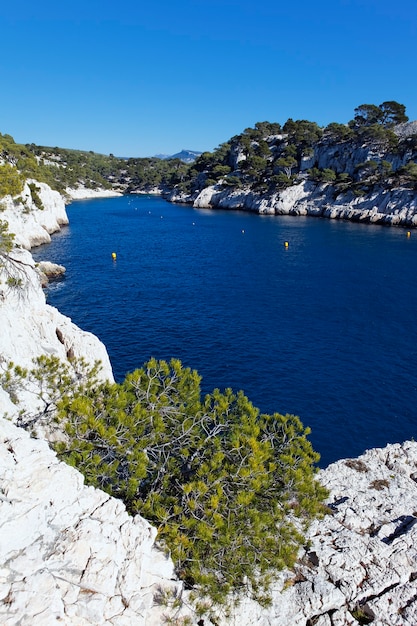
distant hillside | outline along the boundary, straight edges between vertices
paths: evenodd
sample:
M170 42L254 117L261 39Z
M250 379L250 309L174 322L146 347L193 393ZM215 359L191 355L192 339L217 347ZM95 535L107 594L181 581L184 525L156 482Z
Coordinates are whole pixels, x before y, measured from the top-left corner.
M97 154L92 151L83 151L54 147L39 146L34 144L17 144L11 135L0 135L0 196L8 194L10 189L18 194L24 180L28 178L47 183L54 189L64 193L67 188L87 187L92 189L105 188L127 193L138 191L170 190L181 182L188 167L182 160L172 157L166 161L156 158L119 158L112 155ZM16 176L19 180L16 185Z

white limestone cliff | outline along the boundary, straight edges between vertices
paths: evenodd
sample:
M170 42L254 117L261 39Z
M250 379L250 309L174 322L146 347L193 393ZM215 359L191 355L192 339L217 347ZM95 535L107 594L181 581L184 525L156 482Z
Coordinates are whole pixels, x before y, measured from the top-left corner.
M130 518L121 502L96 489L84 486L81 474L58 460L45 442L33 439L23 430L16 427L6 420L0 419L0 623L4 626L49 626L53 623L78 626L113 624L120 626L136 625L157 626L163 623L162 614L167 609L155 600L162 584L176 592L180 584L170 581L173 575L173 564L154 545L156 531L140 516Z
M200 192L193 202L194 208L208 208L239 209L263 214L292 215L306 215L327 217L333 219L340 219L408 226L413 227L417 226L417 194L409 189L401 189L387 190L381 188L364 197L355 197L350 193L341 194L334 198L334 189L328 184L316 184L308 181L304 181L282 191L265 196L251 191L222 189L218 186L207 187ZM170 201L178 201L178 197L172 196Z
M19 198L14 198L7 196L1 199L0 208L0 220L8 222L10 232L15 234L15 243L26 249L45 243L50 243L50 234L59 231L61 225L68 224L64 200L58 192L51 189L47 184L34 181L28 181L36 185L38 193L43 205L43 209L39 209L32 198L28 182L25 185L23 191Z
M416 136L417 121L396 125L391 131L401 140L401 150L392 150L387 143L377 140L342 140L335 142L334 138L323 136L321 140L315 143L308 155L301 158L298 166L297 183L283 190L256 192L248 187L232 188L225 185L220 181L215 185L203 189L207 175L201 173L194 183L199 190L189 194L176 189L165 195L169 201L192 204L196 208L238 209L260 213L321 216L329 218L412 227L417 226L417 194L415 188L409 185L403 188L399 186L395 187L385 181L374 182L369 191L362 189L359 196L352 190L341 191L340 186L329 183L319 183L308 180L307 169L316 167L320 170L331 169L336 175L343 174L357 181L358 169L367 164L383 163L396 172L405 165L415 163L415 152L413 140ZM232 169L231 173L239 178L241 174L239 163L248 157L244 149L238 144L232 147L228 164ZM274 141L283 139L283 135L267 137L272 153L276 147Z
M53 355L65 360L70 356L83 357L92 364L98 359L102 364L102 377L112 380L113 376L110 361L104 345L93 335L80 329L56 309L46 304L45 294L42 289L43 273L37 270L36 265L29 251L31 247L50 241L50 234L57 231L68 222L63 197L44 183L36 183L37 192L42 202L42 208L38 208L32 199L30 189L27 183L20 198L16 200L8 196L2 199L0 219L8 223L9 232L14 233L16 246L7 258L0 259L0 366L4 365L11 361L23 367L31 367L34 358L44 354ZM0 415L6 414L15 419L19 410L10 400L4 390L0 388ZM33 410L36 404L36 397L27 395L25 408Z
M215 623L193 613L189 595L175 578L172 563L155 545L155 530L139 516L129 517L122 503L96 489L85 486L81 474L57 460L45 441L30 438L28 433L2 417L7 412L12 418L16 408L6 392L0 388L0 623L4 626L47 626L56 622L71 626L103 625L126 626L159 626L168 623L185 626L187 616L193 625L209 626ZM417 442L409 442L369 451L358 459L340 460L319 473L320 480L329 490L330 515L312 525L307 536L311 545L300 553L295 572L283 572L274 586L272 606L265 609L245 598L229 618L218 612L217 626L336 626L371 623L377 626L417 625ZM20 247L13 250L10 261L5 261L0 278L0 358L3 364L9 360L24 366L30 365L33 356L52 353L66 360L69 351L104 363L103 375L112 378L111 368L105 348L94 336L79 329L67 318L46 304L35 265L28 249L66 221L65 208L55 193L41 186L43 212L33 207L19 219L12 201L2 201L9 206L0 216L12 220ZM291 188L282 202L303 205L305 188ZM30 410L33 400L22 398Z
M122 196L123 194L119 192L115 191L111 189L90 189L86 187L79 185L78 187L74 188L69 187L65 189L65 194L69 200L93 199L115 197Z

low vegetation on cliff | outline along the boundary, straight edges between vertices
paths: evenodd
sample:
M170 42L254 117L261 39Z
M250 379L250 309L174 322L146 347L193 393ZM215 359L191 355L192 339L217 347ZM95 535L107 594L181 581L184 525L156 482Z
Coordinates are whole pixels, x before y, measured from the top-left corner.
M75 360L64 366L55 357L40 357L31 371L11 366L3 375L2 386L17 400L22 389L35 391L42 406L38 415L21 415L21 425L35 429L42 421L48 425L53 414L66 437L55 445L59 457L80 470L88 483L122 499L132 514L140 513L158 528L158 540L170 553L179 576L189 588L196 588L211 601L222 604L245 593L264 603L268 602L270 585L278 571L292 566L304 541L303 532L311 520L324 514L323 501L328 492L315 480L317 458L308 439L309 430L293 415L261 414L242 392L216 390L202 398L199 375L176 360L170 362L151 360L143 367L126 376L124 382L117 384L97 382L97 368Z

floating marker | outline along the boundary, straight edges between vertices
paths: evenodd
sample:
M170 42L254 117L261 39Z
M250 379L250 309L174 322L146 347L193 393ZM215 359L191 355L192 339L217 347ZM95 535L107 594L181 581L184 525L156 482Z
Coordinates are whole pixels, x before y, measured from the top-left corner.
M284 247L287 248L289 247L289 242L287 241L284 242Z
M112 252L112 256L111 254L113 260L116 260L117 256L115 252Z
M245 231L243 228L241 232L242 232L243 235L245 232Z
M407 231L407 237L410 237L411 236L411 232L409 231Z

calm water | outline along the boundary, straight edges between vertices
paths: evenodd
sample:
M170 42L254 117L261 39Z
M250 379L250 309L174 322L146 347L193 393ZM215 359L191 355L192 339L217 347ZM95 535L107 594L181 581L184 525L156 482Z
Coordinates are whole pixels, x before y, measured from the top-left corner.
M417 231L407 238L405 230L311 218L263 216L234 212L199 210L169 204L157 198L139 196L74 202L68 209L70 225L53 237L53 242L36 250L35 256L61 263L68 269L65 280L50 287L47 300L81 327L96 334L106 344L117 380L152 357L167 359L175 357L202 374L204 391L227 387L244 390L253 403L265 412L296 413L312 430L313 446L322 454L321 466L342 457L358 455L368 448L416 436L417 394L417 349L414 335L417 309ZM112 261L111 252L117 252L117 262Z

